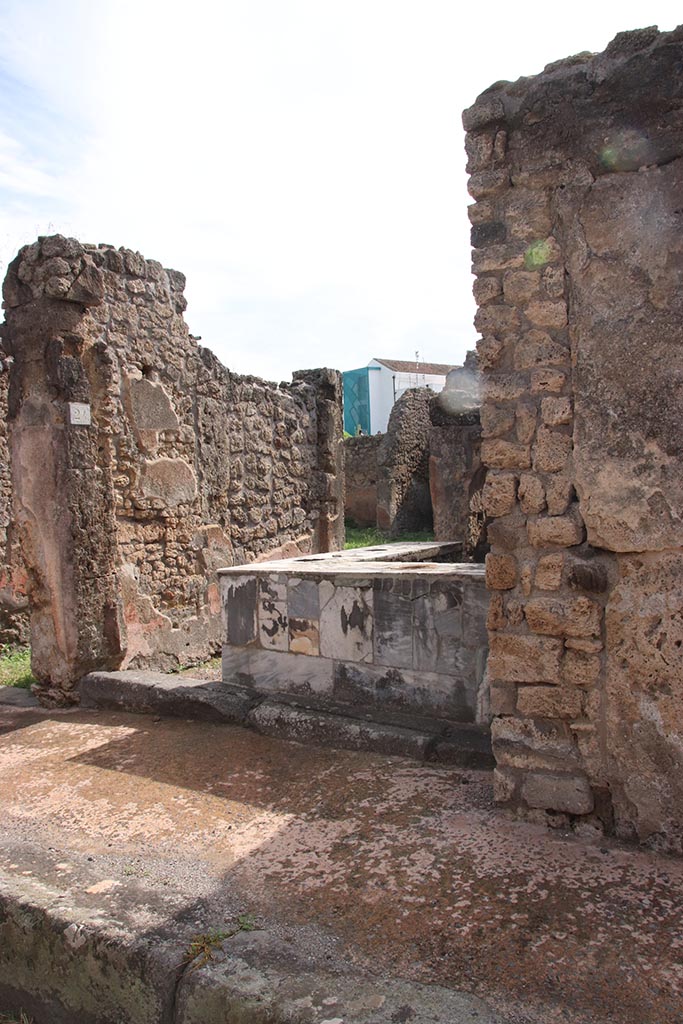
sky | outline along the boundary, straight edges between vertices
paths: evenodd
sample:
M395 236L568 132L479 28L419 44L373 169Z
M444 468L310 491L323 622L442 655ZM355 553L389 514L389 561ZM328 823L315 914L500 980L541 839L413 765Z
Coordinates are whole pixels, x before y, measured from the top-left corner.
M233 371L288 381L293 370L325 365L344 370L366 365L374 357L460 364L475 341L462 110L495 81L540 73L546 64L581 51L601 51L618 31L655 24L667 31L683 20L678 0L609 3L581 0L560 7L511 1L461 5L452 0L88 0L0 0L0 278L19 247L42 234L59 233L130 248L187 274L188 326Z

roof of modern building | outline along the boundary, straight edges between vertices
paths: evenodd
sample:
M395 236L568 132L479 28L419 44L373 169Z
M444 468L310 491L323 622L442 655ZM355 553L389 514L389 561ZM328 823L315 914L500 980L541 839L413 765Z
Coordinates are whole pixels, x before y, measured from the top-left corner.
M414 361L385 359L377 357L373 357L375 361L396 372L403 373L443 376L447 375L449 371L455 368L455 364L449 364L418 362Z

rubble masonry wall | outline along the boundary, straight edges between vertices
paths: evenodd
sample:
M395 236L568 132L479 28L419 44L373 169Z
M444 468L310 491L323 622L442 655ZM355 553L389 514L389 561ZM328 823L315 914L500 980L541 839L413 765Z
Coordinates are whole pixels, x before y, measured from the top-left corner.
M492 593L488 624L497 800L523 813L605 827L671 851L683 850L683 547L680 425L683 409L683 28L664 35L653 28L619 35L601 55L581 55L550 66L538 77L493 86L464 114L469 162L473 254L480 365L484 372L482 457L489 470L484 495L490 525L486 581Z
M228 372L210 351L197 345L183 321L185 277L135 253L53 236L23 248L10 267L4 287L6 314L2 344L13 361L8 404L16 534L29 580L33 673L44 683L46 699L70 701L76 680L92 668L139 667L170 669L202 660L220 648L219 599L215 569L260 558L335 549L343 545L343 486L340 376L332 370L297 373L292 385L275 385Z

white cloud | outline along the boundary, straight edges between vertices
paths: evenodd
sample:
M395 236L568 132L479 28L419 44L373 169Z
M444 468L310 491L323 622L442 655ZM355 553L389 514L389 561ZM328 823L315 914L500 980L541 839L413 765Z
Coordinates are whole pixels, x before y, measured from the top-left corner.
M189 325L233 368L279 379L301 366L325 363L343 368L364 364L376 355L449 361L461 359L474 340L461 110L495 79L538 73L546 63L582 49L601 49L617 31L641 24L641 5L622 3L618 10L580 1L555 24L535 5L496 4L463 13L449 0L234 0L230 2L129 0L0 0L3 72L17 87L18 109L0 111L0 189L11 199L13 237L24 221L29 237L36 221L90 240L131 246L188 274ZM647 18L669 29L676 23L676 4L652 2ZM0 247L10 244L3 226Z

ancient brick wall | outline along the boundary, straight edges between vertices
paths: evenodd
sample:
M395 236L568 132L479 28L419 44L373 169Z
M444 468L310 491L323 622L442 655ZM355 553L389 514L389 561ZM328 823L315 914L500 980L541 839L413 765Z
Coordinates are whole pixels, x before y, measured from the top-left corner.
M619 35L601 56L582 55L551 66L538 77L492 86L464 115L469 160L472 232L480 364L485 378L482 455L489 469L485 495L492 552L487 559L491 688L497 800L528 814L550 815L555 822L583 821L672 850L683 849L683 551L680 423L683 411L683 29L663 35L648 29Z
M53 700L71 699L74 683L90 668L140 666L172 668L207 657L219 644L217 568L260 558L339 548L343 543L343 488L340 378L334 370L298 373L290 387L230 374L209 351L196 345L183 321L185 277L131 251L89 246L56 235L24 248L10 267L4 288L7 322L2 331L5 350L13 356L9 408L16 528L30 582L33 669Z
M359 527L375 526L377 519L377 500L378 454L383 435L347 437L344 442L345 497L345 519Z
M431 426L429 408L434 393L428 388L416 388L405 391L393 406L386 433L382 437L378 455L377 510L377 526L395 536L411 531L430 530L433 524L429 479L429 439Z

